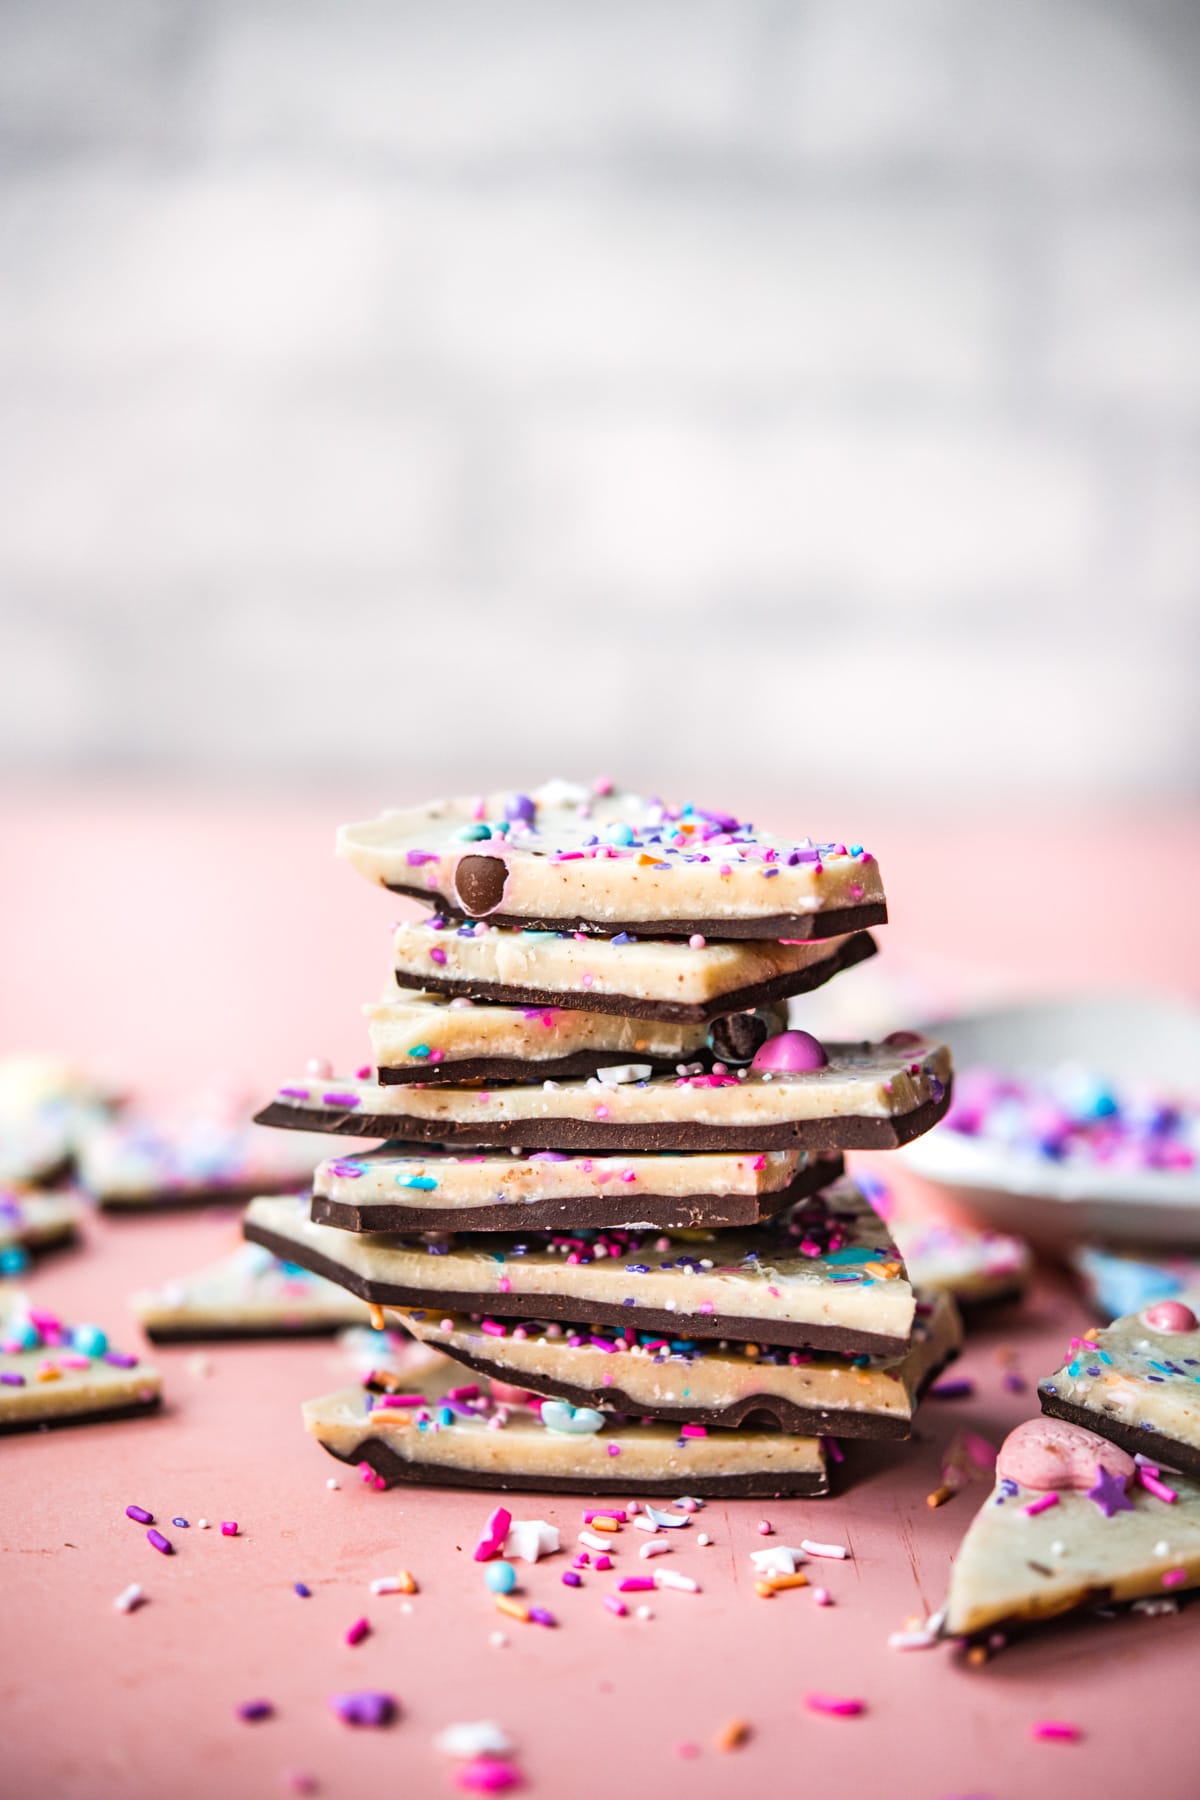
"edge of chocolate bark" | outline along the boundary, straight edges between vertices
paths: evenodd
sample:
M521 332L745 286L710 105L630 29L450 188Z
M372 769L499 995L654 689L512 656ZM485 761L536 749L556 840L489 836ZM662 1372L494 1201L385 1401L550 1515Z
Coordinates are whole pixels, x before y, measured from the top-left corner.
M1048 1393L1039 1384L1038 1397L1043 1413L1080 1426L1108 1440L1131 1455L1141 1454L1194 1478L1200 1478L1200 1448L1168 1437L1154 1429L1136 1427Z
M650 1068L656 1076L674 1074L680 1062L701 1064L706 1070L712 1065L712 1052L706 1048L690 1053L663 1057L638 1051L585 1050L554 1058L535 1058L477 1056L454 1059L447 1055L441 1061L394 1065L377 1064L376 1075L381 1086L454 1086L473 1081L518 1085L549 1079L586 1079L596 1075L599 1069L633 1062Z
M700 1498L728 1498L825 1497L831 1492L828 1471L804 1471L781 1483L778 1471L708 1478L685 1470L662 1479L622 1476L559 1477L523 1474L511 1478L491 1472L448 1468L401 1458L382 1440L368 1435L345 1456L317 1437L326 1453L353 1467L365 1461L389 1487L400 1485L455 1487L526 1493L576 1493L601 1496L630 1494L677 1498L683 1484Z
M329 1338L354 1327L353 1322L345 1319L326 1322L305 1322L299 1325L267 1324L256 1326L215 1325L211 1326L191 1325L177 1328L169 1326L150 1326L139 1318L138 1322L147 1339L154 1344L171 1344L217 1342L246 1342L295 1338Z
M443 1310L470 1314L482 1310L497 1316L625 1325L678 1337L686 1327L690 1336L769 1343L790 1348L839 1351L876 1357L897 1357L907 1350L910 1339L881 1334L857 1333L843 1327L726 1317L718 1314L688 1314L601 1301L582 1303L572 1295L521 1293L484 1293L462 1290L421 1290L373 1280L300 1243L273 1232L248 1219L243 1224L243 1237L268 1249L281 1258L323 1276L370 1304L414 1310ZM697 1319L707 1329L695 1331Z
M0 1422L0 1435L13 1435L24 1432L63 1428L76 1425L107 1423L150 1414L161 1410L162 1400L160 1393L146 1400L131 1401L109 1408L95 1408L85 1411L63 1413L53 1416L32 1416L27 1419L7 1419Z
M445 1120L425 1120L399 1114L386 1115L315 1109L272 1100L253 1116L257 1124L368 1138L487 1147L592 1151L754 1152L794 1148L820 1152L897 1148L924 1134L944 1116L952 1101L953 1079L949 1079L939 1100L931 1100L907 1113L881 1116L849 1115L752 1126L708 1126L691 1123L608 1124L598 1120L542 1118L464 1125Z
M475 1232L504 1232L509 1230L628 1229L644 1226L654 1230L747 1227L774 1217L792 1203L821 1191L844 1172L843 1158L829 1155L800 1170L786 1188L759 1195L709 1195L663 1196L642 1194L631 1200L620 1195L568 1196L549 1201L513 1202L470 1208L421 1208L389 1202L355 1204L314 1193L310 1210L311 1220L355 1233L432 1231Z
M580 990L546 989L462 978L442 978L432 974L413 974L397 969L392 970L398 988L476 999L487 1004L554 1007L682 1024L707 1024L730 1013L747 1011L821 987L835 976L877 955L879 946L866 930L852 934L841 951L817 964L714 997L711 1001L695 1003L641 1000L618 994L597 994Z
M757 918L659 917L651 920L599 921L571 914L553 918L517 915L499 911L482 914L488 924L534 930L583 932L603 939L626 932L644 939L671 939L702 935L715 941L735 941L743 939L791 939L806 941L844 935L886 924L888 915L886 900L872 903L798 914L780 913ZM448 895L406 883L381 883L389 891L406 896L436 910L451 921L477 923L477 916L465 913Z

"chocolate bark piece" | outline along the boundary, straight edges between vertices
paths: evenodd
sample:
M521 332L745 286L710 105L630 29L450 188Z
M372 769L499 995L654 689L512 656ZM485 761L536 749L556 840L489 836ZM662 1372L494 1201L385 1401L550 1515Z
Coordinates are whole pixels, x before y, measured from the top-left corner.
M365 1008L373 1057L380 1083L420 1082L520 1081L591 1076L606 1069L635 1067L643 1074L670 1072L698 1058L703 1068L712 1062L708 1039L718 1026L665 1023L557 1007L514 1007L451 1000L425 991L397 994L393 988L380 1001ZM747 1064L765 1040L786 1028L786 1009L780 1004L739 1019L720 1021L722 1042L733 1060Z
M229 1256L157 1288L140 1291L131 1297L130 1307L152 1342L189 1342L329 1335L368 1323L367 1307L340 1287L295 1266L288 1266L257 1245L243 1244Z
M414 1336L487 1378L583 1407L638 1417L728 1427L774 1428L793 1433L879 1439L906 1439L920 1395L961 1349L961 1325L952 1299L942 1296L918 1307L910 1348L899 1358L884 1362L815 1356L764 1345L732 1345L700 1339L651 1339L631 1331L596 1334L590 1327L446 1316L438 1310L406 1310L399 1316Z
M791 1151L735 1156L566 1156L559 1153L456 1155L439 1147L398 1146L323 1162L314 1174L312 1220L354 1232L480 1232L646 1227L661 1230L753 1225L831 1184L842 1172L842 1158Z
M877 953L876 941L865 930L840 938L793 943L753 940L692 945L670 940L591 938L581 944L571 932L506 929L484 922L456 926L438 915L428 921L407 921L395 927L393 976L397 986L509 1006L553 1006L679 1023L709 1024L729 1013L749 1012L813 989Z
M366 1137L573 1151L752 1151L798 1148L813 1151L894 1147L921 1135L941 1118L950 1104L952 1073L947 1049L911 1033L896 1033L879 1044L827 1044L828 1066L796 1074L753 1070L735 1075L700 1074L605 1086L598 1081L501 1088L389 1087L351 1079L289 1082L257 1116L258 1123Z
M354 1235L312 1221L302 1200L261 1198L252 1203L242 1223L245 1237L379 1305L587 1322L674 1336L681 1334L880 1356L901 1354L909 1345L916 1300L886 1228L852 1183L843 1182L766 1223L741 1232L693 1233L682 1239L646 1232L447 1236L442 1239Z
M780 838L721 814L690 807L676 809L625 792L600 795L563 783L551 783L529 795L438 801L341 828L337 849L367 878L456 915L523 927L682 937L804 939L837 936L885 922L886 906L877 864L860 846Z
M104 1211L141 1211L242 1203L264 1192L289 1192L308 1180L322 1150L320 1140L296 1139L283 1151L248 1122L243 1103L232 1104L225 1098L218 1109L205 1103L168 1113L125 1112L88 1130L78 1145L77 1160L79 1183Z
M963 1310L1000 1305L1023 1299L1033 1273L1033 1257L1029 1245L1019 1238L945 1221L892 1219L891 1225L915 1285L923 1291L949 1293Z
M1125 1484L1103 1460L1117 1456L1105 1439L1088 1430L1078 1435L1084 1450L1088 1439L1095 1462L1080 1487L1050 1475L1044 1485L1029 1486L1004 1473L1002 1447L997 1484L970 1526L953 1562L949 1593L941 1629L944 1636L969 1636L1034 1624L1083 1607L1149 1598L1165 1599L1200 1584L1200 1485L1184 1476L1171 1476L1170 1487L1177 1498L1168 1505L1134 1479ZM1107 1480L1100 1481L1100 1470L1108 1468Z
M0 1187L0 1254L15 1252L35 1256L69 1243L76 1239L80 1214L80 1204L73 1194Z
M677 1498L682 1492L708 1498L823 1496L829 1488L823 1448L818 1439L768 1431L682 1432L667 1425L601 1421L594 1428L551 1430L530 1407L451 1397L440 1383L429 1390L424 1407L370 1404L374 1397L353 1387L304 1403L304 1426L331 1454L354 1466L365 1462L387 1485L410 1484L552 1493Z
M1200 1477L1200 1332L1193 1309L1179 1300L1154 1301L1140 1313L1128 1315L1084 1339L1074 1340L1064 1365L1039 1384L1039 1402L1046 1415L1063 1418L1101 1435L1132 1454L1140 1453Z
M162 1398L159 1371L136 1358L110 1350L106 1338L93 1327L68 1327L52 1321L41 1307L33 1314L20 1294L0 1297L0 1434L134 1417L157 1409Z

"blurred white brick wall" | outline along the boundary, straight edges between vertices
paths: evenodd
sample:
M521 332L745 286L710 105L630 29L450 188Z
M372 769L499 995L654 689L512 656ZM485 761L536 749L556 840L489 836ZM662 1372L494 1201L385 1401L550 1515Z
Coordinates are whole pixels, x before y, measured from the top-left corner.
M0 10L0 760L11 771L132 770L239 778L369 777L373 795L606 766L656 783L771 781L975 797L1059 787L1072 795L1196 789L1200 571L1200 7L1179 0L511 0L5 0Z

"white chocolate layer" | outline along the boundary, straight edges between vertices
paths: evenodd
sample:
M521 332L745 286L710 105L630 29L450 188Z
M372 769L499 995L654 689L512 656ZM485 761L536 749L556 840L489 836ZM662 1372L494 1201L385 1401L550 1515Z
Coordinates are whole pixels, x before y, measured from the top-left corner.
M662 930L676 920L749 921L883 903L879 866L869 854L839 844L815 845L760 832L751 827L690 812L670 812L657 802L621 791L602 797L566 783L550 783L532 794L537 813L531 825L505 824L507 795L453 799L386 813L376 819L341 827L337 849L367 879L396 887L418 888L433 901L474 914L459 890L456 873L463 858L485 856L503 861L507 872L502 899L490 909L511 918L535 920L586 919L601 929L642 922ZM475 840L466 836L485 820L500 833ZM635 835L632 845L609 841L627 829Z
M866 1337L909 1337L916 1299L885 1225L852 1183L843 1181L773 1221L747 1229L674 1234L603 1232L583 1236L533 1232L516 1242L508 1235L484 1234L430 1239L348 1232L311 1221L306 1201L291 1197L254 1199L245 1223L271 1235L272 1245L295 1246L291 1259L310 1266L313 1258L372 1283L415 1291L432 1307L440 1293L478 1295L481 1312L498 1296L531 1296L530 1313L537 1315L536 1297L565 1296L585 1315L589 1301L622 1307L632 1299L640 1308L671 1313L693 1332L704 1334L706 1318L718 1317L731 1334L735 1320L770 1342L770 1323L850 1330ZM839 1248L825 1251L821 1224L821 1199L837 1214ZM821 1253L805 1254L805 1242Z
M151 1202L178 1203L195 1196L243 1195L252 1191L294 1189L309 1179L313 1166L328 1147L324 1139L304 1134L291 1143L277 1141L286 1134L269 1133L245 1122L245 1112L241 1108L236 1119L202 1111L177 1117L123 1116L97 1126L84 1137L77 1153L80 1183L102 1207L141 1206Z
M903 1254L913 1283L919 1290L949 1294L964 1304L979 1304L1003 1295L1017 1295L1025 1291L1032 1273L1033 1261L1029 1245L1019 1238L940 1221L895 1219L890 1222L897 1243Z
M523 1156L499 1152L455 1153L438 1146L407 1150L389 1146L367 1154L329 1159L318 1165L313 1178L313 1193L345 1204L362 1205L400 1201L407 1206L469 1209L508 1203L517 1214L524 1205L562 1199L583 1199L621 1190L633 1201L637 1196L762 1195L777 1193L787 1187L809 1160L803 1152L781 1151L738 1155L661 1153L569 1156L553 1151Z
M941 1295L924 1316L918 1312L911 1347L903 1357L857 1366L850 1360L804 1352L699 1340L682 1350L663 1337L646 1346L632 1333L621 1337L611 1329L489 1320L489 1330L466 1315L400 1309L399 1317L418 1339L453 1356L477 1356L497 1365L498 1378L515 1386L552 1394L563 1386L588 1391L603 1409L605 1389L616 1388L640 1409L705 1412L758 1398L778 1398L809 1410L910 1421L925 1377L943 1364L963 1340L954 1301Z
M243 1244L234 1253L189 1275L131 1296L130 1306L147 1333L200 1335L204 1332L303 1332L323 1328L331 1330L366 1325L369 1315L366 1305L337 1285L307 1271L284 1264L258 1245Z
M465 1125L486 1132L490 1124L554 1119L599 1120L614 1126L661 1123L746 1128L828 1118L896 1119L941 1096L951 1076L950 1054L944 1046L903 1033L903 1043L827 1044L828 1066L819 1070L775 1075L751 1070L735 1076L658 1077L647 1081L609 1087L592 1078L537 1086L519 1085L493 1089L441 1087L383 1086L372 1081L336 1078L325 1083L302 1077L278 1090L275 1103L316 1115L360 1112L365 1116Z
M378 1407L369 1412L363 1389L349 1388L306 1402L302 1410L306 1430L334 1454L354 1462L367 1439L379 1438L399 1457L430 1472L460 1472L508 1483L524 1478L535 1492L539 1477L610 1483L619 1478L635 1494L641 1482L675 1481L684 1492L701 1479L776 1473L783 1487L790 1479L822 1478L825 1464L819 1440L771 1431L726 1430L681 1440L678 1425L608 1424L596 1432L578 1434L548 1430L534 1411L521 1405L489 1410L488 1416L457 1415L451 1424L427 1423L422 1430L417 1410Z
M469 1058L517 1058L529 1064L529 1079L537 1078L537 1062L592 1052L621 1062L647 1057L674 1063L686 1061L706 1048L708 1028L705 1024L680 1025L619 1015L551 1007L521 1008L448 999L432 993L395 994L393 989L382 1000L364 1007L375 1065L419 1071ZM786 1007L769 1008L766 1036L785 1029Z
M1106 1418L1136 1429L1147 1428L1200 1450L1200 1330L1181 1332L1156 1331L1147 1325L1142 1314L1125 1316L1096 1333L1091 1347L1082 1339L1073 1349L1069 1361L1040 1385L1041 1390L1097 1415L1096 1430L1103 1433Z
M484 922L461 927L407 921L395 927L394 966L409 977L483 983L561 993L563 1006L586 1005L590 995L690 1006L709 1005L726 994L816 968L838 956L846 943L844 936L792 944L765 939L714 943L692 948L688 943L657 940L618 942L609 938L491 926Z
M1179 1497L1168 1505L1132 1483L1127 1491L1133 1507L1107 1516L1085 1492L1061 1490L1055 1505L1032 1516L1023 1509L1042 1495L1013 1483L1000 1483L974 1519L954 1560L943 1631L950 1636L973 1634L1009 1620L1042 1620L1106 1597L1118 1602L1148 1596L1167 1597L1200 1583L1200 1484L1173 1475L1169 1483ZM1182 1579L1163 1581L1171 1571L1182 1571Z
M80 1204L71 1196L52 1192L14 1191L2 1190L0 1194L0 1250L13 1246L33 1251L68 1241L76 1232L80 1216Z
M31 1349L3 1348L26 1314L24 1299L16 1295L0 1300L0 1429L113 1412L118 1413L132 1407L150 1407L161 1395L161 1381L157 1369L139 1362L128 1368L82 1353L69 1344L58 1346L43 1344Z

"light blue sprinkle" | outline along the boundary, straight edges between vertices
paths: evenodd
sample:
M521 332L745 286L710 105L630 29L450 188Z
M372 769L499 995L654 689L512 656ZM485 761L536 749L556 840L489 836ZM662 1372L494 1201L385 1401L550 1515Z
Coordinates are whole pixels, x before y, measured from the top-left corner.
M397 1185L403 1188L431 1191L437 1188L438 1184L436 1179L428 1176L410 1175L398 1175L394 1178Z
M426 1044L420 1044L412 1047L409 1053L411 1057L422 1059L428 1058L430 1054L430 1047Z
M607 839L612 845L629 846L636 842L634 830L626 823L618 821L608 826L606 832Z
M459 828L454 835L456 840L465 842L480 841L488 839L492 836L492 829L485 823L472 823Z

